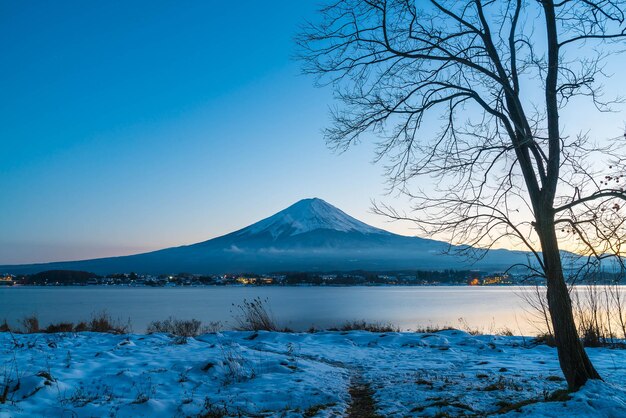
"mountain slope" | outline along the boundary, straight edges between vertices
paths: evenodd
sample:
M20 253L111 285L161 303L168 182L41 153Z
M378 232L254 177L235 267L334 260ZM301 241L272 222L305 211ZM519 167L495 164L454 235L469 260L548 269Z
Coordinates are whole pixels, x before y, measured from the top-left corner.
M480 261L473 265L460 257L441 254L448 248L448 244L440 241L398 235L366 224L352 217L321 199L314 198L302 200L279 212L254 224L229 234L192 245L177 247L136 255L79 261L12 266L0 266L0 272L19 273L30 273L53 269L66 269L92 271L101 274L132 271L151 274L185 272L211 274L249 272L267 272L293 270L304 271L343 271L359 269L373 270L436 269L461 269L466 268L503 269L526 259L525 253L505 250L492 250Z

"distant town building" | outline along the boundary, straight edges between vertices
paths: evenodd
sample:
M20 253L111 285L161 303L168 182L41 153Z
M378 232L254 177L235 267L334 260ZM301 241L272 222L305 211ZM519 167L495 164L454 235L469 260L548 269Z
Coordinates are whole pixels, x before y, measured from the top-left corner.
M9 274L5 274L7 275L0 275L0 286L13 286L14 284L14 276Z

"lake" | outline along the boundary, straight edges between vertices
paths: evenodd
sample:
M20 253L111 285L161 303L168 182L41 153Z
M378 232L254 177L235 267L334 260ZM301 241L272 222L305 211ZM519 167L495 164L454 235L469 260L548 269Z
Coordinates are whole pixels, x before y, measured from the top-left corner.
M425 286L415 287L187 287L165 288L98 286L76 287L15 287L0 288L0 320L7 319L9 324L16 325L23 316L34 314L38 316L42 326L63 321L76 322L89 319L93 313L105 311L115 319L125 322L130 319L133 332L143 332L151 321L164 319L170 316L182 319L196 318L204 322L219 321L227 328L233 324L233 306L256 297L266 299L274 317L280 325L296 330L306 330L311 327L326 328L337 326L352 320L394 324L405 330L413 330L419 327L448 325L462 328L460 318L471 327L486 332L494 332L505 326L516 334L537 335L537 329L529 320L520 293L531 291L531 288L509 287Z

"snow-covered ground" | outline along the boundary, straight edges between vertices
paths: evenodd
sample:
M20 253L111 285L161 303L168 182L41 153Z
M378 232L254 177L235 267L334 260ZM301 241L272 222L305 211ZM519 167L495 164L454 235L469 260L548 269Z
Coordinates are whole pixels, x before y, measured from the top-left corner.
M518 402L539 400L502 416L599 417L626 417L626 350L588 349L590 356L607 383L591 382L567 401L543 402L553 392L564 387L555 350L520 337L473 336L461 331L449 330L436 333L372 333L363 331L306 333L226 332L191 338L185 343L167 334L121 335L85 333L13 335L0 332L0 401L3 395L2 386L8 381L9 389L6 402L0 405L0 417L86 417L97 416L140 417L248 416L297 417L303 416L318 417L343 416L351 403L350 387L368 385L380 416L396 417L419 416L482 416L504 411Z

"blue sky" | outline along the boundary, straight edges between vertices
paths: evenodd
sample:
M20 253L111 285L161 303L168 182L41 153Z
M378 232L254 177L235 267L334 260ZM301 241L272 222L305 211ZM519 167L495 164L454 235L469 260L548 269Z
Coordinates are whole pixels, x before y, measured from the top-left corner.
M0 2L0 49L4 58L0 71L0 191L3 197L0 221L0 263L23 263L125 254L206 240L252 223L306 197L317 196L370 223L389 228L389 223L369 213L370 199L385 195L381 167L372 165L371 147L363 146L339 156L326 148L320 131L327 123L331 91L313 88L311 79L299 75L299 64L293 60L293 38L303 20L314 16L314 2L287 1L263 2L186 2L183 9L178 2L26 2Z
M372 163L372 145L363 144L340 156L327 149L320 131L329 124L328 107L333 104L330 90L313 88L311 79L300 75L293 38L304 19L314 19L317 2L288 0L223 2L198 0L183 3L170 1L96 2L70 1L0 1L0 123L0 264L40 262L127 254L202 241L248 225L306 197L320 197L367 223L403 234L413 234L408 224L393 224L369 212L371 198L405 208L407 202L385 193L383 167ZM599 138L620 135L624 126L622 113L598 116L577 103L561 116L568 130L592 130ZM621 59L606 70L617 74L605 90L618 91L624 86L619 76L626 63Z

